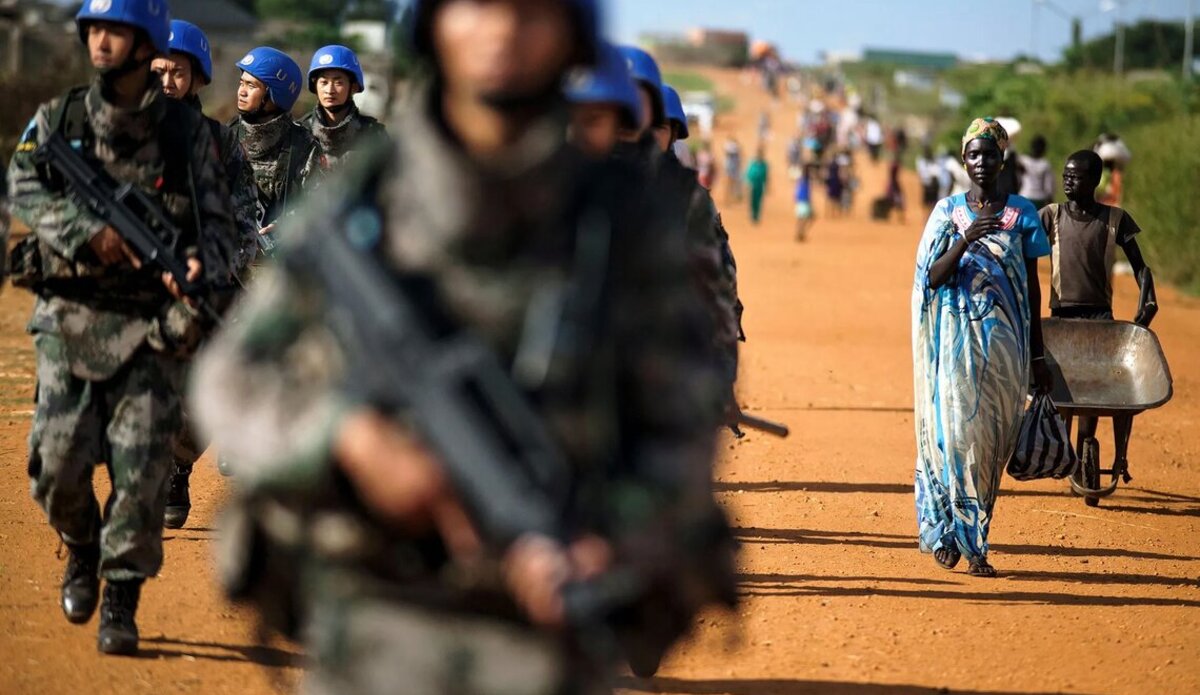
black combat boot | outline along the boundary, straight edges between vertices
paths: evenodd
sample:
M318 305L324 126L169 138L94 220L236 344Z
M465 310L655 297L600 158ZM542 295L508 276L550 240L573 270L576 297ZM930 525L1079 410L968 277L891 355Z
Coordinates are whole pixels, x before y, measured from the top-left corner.
M89 621L96 609L100 592L98 570L100 551L98 542L85 545L67 544L69 554L61 589L61 608L68 621L75 624L83 624Z
M100 611L100 624L98 638L98 650L104 654L132 656L138 652L138 632L135 620L142 580L125 581L108 581L104 589L103 601Z
M177 467L171 476L164 517L164 527L171 529L178 529L183 528L189 515L190 509L189 471L182 470Z

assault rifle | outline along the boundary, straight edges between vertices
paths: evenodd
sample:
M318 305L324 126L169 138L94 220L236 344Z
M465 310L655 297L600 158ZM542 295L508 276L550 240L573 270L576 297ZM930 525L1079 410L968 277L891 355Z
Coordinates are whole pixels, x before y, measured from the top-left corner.
M208 289L202 282L189 280L187 263L180 258L178 247L183 234L166 216L157 204L131 183L118 183L103 170L97 171L77 152L71 147L61 133L53 132L35 151L32 158L39 167L48 169L62 181L69 196L115 230L143 262L170 274L192 305L209 319L220 322L219 313L208 299Z
M573 539L566 520L573 479L571 465L524 394L489 347L465 331L442 325L449 322L431 315L422 299L434 296L429 280L399 279L383 265L376 248L382 236L382 220L373 206L350 201L333 215L331 228L308 236L282 254L280 261L306 282L322 288L329 324L346 353L347 372L342 388L356 400L404 419L433 451L488 549L501 553L525 533L543 534L566 544ZM618 567L596 579L566 586L563 597L567 619L581 648L607 661L622 652L652 664L687 627L696 605L686 605L669 620L660 618L676 595L665 594L660 571ZM724 540L728 529L714 508L714 527L712 538ZM737 597L719 591L715 599L731 604ZM647 606L657 611L649 622L641 618ZM708 561L707 571L722 564Z

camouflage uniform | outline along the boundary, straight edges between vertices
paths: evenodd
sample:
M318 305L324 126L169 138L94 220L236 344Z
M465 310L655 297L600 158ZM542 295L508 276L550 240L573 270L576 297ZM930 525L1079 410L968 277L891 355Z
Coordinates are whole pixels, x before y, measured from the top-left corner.
M349 111L340 123L332 126L327 125L320 106L317 106L297 123L311 132L321 151L323 168L328 171L338 168L353 160L353 153L356 148L360 147L364 139L377 140L387 135L383 125L373 118L360 113L356 105L352 101L349 105Z
M33 161L33 151L55 127L50 115L61 112L62 97L41 106L23 136L10 166L14 212L29 224L35 236L34 290L39 294L29 326L37 353L37 405L30 437L29 471L33 496L48 515L51 525L73 546L100 541L100 575L111 582L155 576L162 563L161 529L173 441L180 427L180 392L184 360L202 339L205 328L183 304L170 298L155 269L99 265L87 243L105 224L42 180ZM86 155L119 181L133 182L157 201L181 229L189 230L194 253L204 262L206 281L219 284L229 283L236 235L229 213L229 195L210 131L193 111L168 100L154 84L134 109L117 108L104 100L99 78L82 96L92 146L80 141ZM190 141L191 182L170 179L160 130L168 122ZM95 463L107 461L114 488L102 524L91 482ZM195 185L195 204L187 188Z
M291 120L290 114L281 113L261 123L251 123L240 117L229 122L223 149L228 152L240 145L250 165L258 195L259 220L260 228L276 222L282 215L299 202L301 195L320 171L320 151L308 131Z
M10 217L8 207L8 188L6 172L0 169L0 248L7 252L7 246L10 230ZM0 259L0 288L2 288L6 275L8 264L4 259Z
M229 188L234 220L238 232L235 271L239 276L247 277L249 266L259 253L258 237L260 213L258 207L258 194L254 179L254 173L246 159L243 150L228 133L229 128L216 120L206 116L205 120L219 149L220 159ZM174 472L179 475L188 476L205 448L199 441L185 413L184 417L185 425L176 441L174 452ZM198 96L190 95L181 101L202 113L202 105Z
M239 252L236 262L236 269L240 274L251 263L257 254L259 225L258 194L253 172L241 147L233 144L228 127L207 116L205 120L220 150L220 158L229 187L233 214L239 236ZM202 113L202 107L199 97L191 94L182 101Z
M469 161L433 119L427 96L417 94L398 122L396 143L386 166L368 157L360 167L388 166L376 200L385 220L384 259L396 271L430 277L448 311L492 347L506 364L527 353L538 298L572 280L571 242L584 215L569 204L591 190L611 190L599 219L612 219L610 283L595 345L555 346L538 378L514 376L539 410L574 467L578 497L569 510L571 526L613 539L662 539L657 557L674 557L670 531L696 511L713 508L710 477L720 386L705 346L712 327L688 280L680 234L652 234L650 199L635 173L613 162L591 165L564 143L565 117L557 113L534 124L508 155L485 168ZM270 517L267 535L284 547L303 546L282 576L300 578L293 601L314 668L307 685L309 693L515 694L593 692L608 665L585 667L557 636L531 627L496 580L463 581L448 572L445 551L437 537L411 537L380 526L350 496L330 454L331 439L350 403L339 387L341 350L323 320L320 290L281 264L270 268L231 322L197 361L191 401L199 419L235 463L241 492L226 516L232 520L223 571L229 588L252 584L237 560L266 556L252 546L239 548L233 529ZM319 191L289 232L292 241L336 227L332 202L353 194L362 174L353 167ZM275 596L286 589L271 582L261 590Z
M728 398L732 398L732 387L737 377L739 342L744 339L741 327L742 305L738 296L736 263L723 222L709 191L699 184L697 172L684 166L670 153L662 154L651 135L636 143L620 143L615 156L643 168L646 175L662 182L662 190L676 197L675 205L683 205L689 263L694 281L714 321L712 344L715 359L725 380Z

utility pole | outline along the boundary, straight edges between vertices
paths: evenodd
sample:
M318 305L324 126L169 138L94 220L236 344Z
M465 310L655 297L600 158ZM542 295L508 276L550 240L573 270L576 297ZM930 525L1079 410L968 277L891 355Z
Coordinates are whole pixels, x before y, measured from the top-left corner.
M1194 62L1194 0L1188 0L1186 17L1183 65L1183 76L1186 81L1192 77Z

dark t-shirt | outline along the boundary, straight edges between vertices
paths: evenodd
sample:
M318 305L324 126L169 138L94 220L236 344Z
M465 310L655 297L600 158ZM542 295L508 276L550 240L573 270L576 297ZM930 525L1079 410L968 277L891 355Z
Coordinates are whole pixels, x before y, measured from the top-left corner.
M1112 297L1111 273L1115 260L1116 247L1126 243L1141 231L1131 216L1118 208L1102 205L1098 214L1074 213L1065 205L1049 205L1040 211L1040 218L1052 244L1052 269L1051 308L1070 307L1111 307ZM1112 221L1117 223L1116 230L1110 230Z

